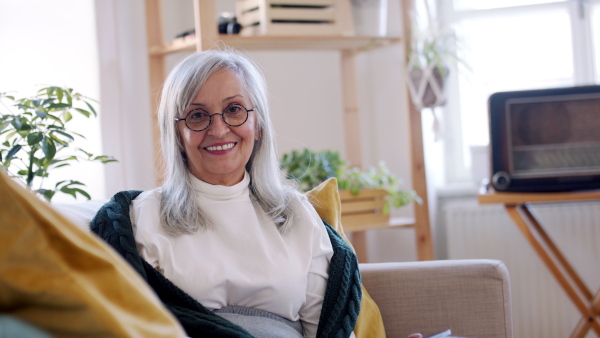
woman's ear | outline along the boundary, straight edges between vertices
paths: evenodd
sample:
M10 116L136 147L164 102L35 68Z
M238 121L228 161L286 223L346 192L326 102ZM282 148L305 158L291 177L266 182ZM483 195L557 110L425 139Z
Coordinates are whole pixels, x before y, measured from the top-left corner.
M259 123L257 123L255 137L254 137L256 142L257 141L261 139L262 135L262 128Z

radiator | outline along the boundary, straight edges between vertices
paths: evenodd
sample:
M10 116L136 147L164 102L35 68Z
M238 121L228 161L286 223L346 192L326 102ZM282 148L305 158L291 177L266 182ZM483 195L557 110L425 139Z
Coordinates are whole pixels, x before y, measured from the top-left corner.
M547 337L569 337L581 317L577 310L560 286L520 232L501 205L478 205L476 201L447 202L442 209L447 243L447 255L449 259L464 259L485 258L502 260L506 265L510 274L513 305L514 334L516 338ZM532 212L536 215L557 246L561 249L566 258L579 274L594 295L600 286L600 203L586 202L587 203L545 205L532 208ZM590 331L586 337L597 337Z

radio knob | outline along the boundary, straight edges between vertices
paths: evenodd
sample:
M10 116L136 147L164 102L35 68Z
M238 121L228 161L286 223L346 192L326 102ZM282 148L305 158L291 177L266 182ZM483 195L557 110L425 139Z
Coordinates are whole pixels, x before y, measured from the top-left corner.
M495 189L500 190L506 190L510 185L511 179L510 175L506 172L502 171L498 172L496 172L492 177L492 183Z

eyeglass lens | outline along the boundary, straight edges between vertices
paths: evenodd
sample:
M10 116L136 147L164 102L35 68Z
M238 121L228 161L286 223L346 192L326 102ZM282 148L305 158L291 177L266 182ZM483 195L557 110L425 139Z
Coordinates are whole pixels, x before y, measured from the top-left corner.
M248 115L248 110L244 107L240 105L231 105L224 109L221 114L210 114L206 111L199 108L191 110L187 115L185 119L185 122L188 128L195 131L201 131L207 128L210 124L214 115L220 115L225 123L230 126L235 127L240 126L246 122Z

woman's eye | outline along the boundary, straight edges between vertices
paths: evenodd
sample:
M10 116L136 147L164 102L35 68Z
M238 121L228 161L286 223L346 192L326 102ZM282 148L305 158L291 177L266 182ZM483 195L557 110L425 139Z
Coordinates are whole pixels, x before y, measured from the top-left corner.
M190 114L190 119L195 120L203 119L207 117L209 115L203 112L194 112Z
M239 106L234 106L236 105L228 107L226 109L227 112L232 113L236 113L240 112L242 108Z

